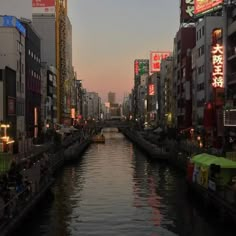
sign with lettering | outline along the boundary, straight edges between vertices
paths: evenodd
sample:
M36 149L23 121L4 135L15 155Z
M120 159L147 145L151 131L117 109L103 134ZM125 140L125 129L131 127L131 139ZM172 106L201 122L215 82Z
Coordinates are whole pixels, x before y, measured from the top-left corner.
M150 96L155 95L155 91L154 84L149 84L149 94Z
M224 62L224 51L223 46L218 43L212 46L212 86L215 88L223 88L224 86L224 77L223 72L224 72L223 68Z
M45 14L50 13L55 13L55 0L32 0L32 5L33 13Z
M180 21L181 23L190 22L194 21L194 0L181 0L180 4L181 4L180 9L181 13L180 11Z
M149 72L149 60L147 59L136 59L134 62L134 72L136 76L139 75L148 74Z
M150 71L151 73L160 72L161 60L165 59L171 55L171 52L167 51L151 51L150 54Z
M222 7L223 0L194 0L194 13L195 15L202 14L202 13L214 10L214 8L217 8Z

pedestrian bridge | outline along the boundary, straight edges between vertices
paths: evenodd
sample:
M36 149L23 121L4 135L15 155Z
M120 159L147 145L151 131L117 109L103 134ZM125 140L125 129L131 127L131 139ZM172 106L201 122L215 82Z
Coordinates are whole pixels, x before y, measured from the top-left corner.
M130 122L117 120L108 120L104 121L101 121L96 123L96 127L99 128L127 128L132 126L132 124Z

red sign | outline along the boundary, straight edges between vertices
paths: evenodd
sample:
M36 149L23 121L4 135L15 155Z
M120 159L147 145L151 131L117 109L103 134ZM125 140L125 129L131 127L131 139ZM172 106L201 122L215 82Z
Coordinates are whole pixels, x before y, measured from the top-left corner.
M215 7L218 6L223 3L223 0L194 0L194 13L195 15L211 10Z
M224 72L223 68L224 62L224 55L223 46L219 44L217 44L212 46L212 86L215 88L224 88L224 77L223 72Z
M32 0L32 7L54 7L55 5L55 0Z
M150 72L152 73L161 71L160 70L161 60L165 59L171 55L171 52L167 51L162 52L158 51L152 51L150 54Z
M33 13L54 13L55 11L55 0L32 0L32 3Z
M134 69L135 75L139 75L139 64L138 60L135 60L134 67Z
M180 8L181 10L180 21L181 23L188 22L192 20L193 20L194 14L194 0L181 0L181 4Z
M149 84L149 95L151 96L155 94L154 84Z

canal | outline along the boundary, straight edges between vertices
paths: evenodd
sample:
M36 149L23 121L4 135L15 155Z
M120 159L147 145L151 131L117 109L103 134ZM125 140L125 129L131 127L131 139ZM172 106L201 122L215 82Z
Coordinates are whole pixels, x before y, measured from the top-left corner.
M33 236L68 236L89 235L108 236L112 235L127 236L172 236L176 235L187 236L218 236L222 235L227 236L232 235L229 230L225 230L223 226L217 222L217 218L210 212L202 209L201 203L191 197L186 190L185 180L183 174L176 170L164 164L149 162L146 156L135 147L120 133L113 129L107 129L103 131L106 138L106 144L92 144L77 162L66 166L58 175L51 193L41 202L39 206L26 221L16 235Z

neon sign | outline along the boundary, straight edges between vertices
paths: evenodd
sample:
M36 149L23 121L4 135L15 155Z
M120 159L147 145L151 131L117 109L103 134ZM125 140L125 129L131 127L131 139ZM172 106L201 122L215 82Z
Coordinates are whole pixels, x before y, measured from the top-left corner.
M212 86L215 88L224 88L224 78L223 74L224 70L223 69L224 59L224 55L223 46L219 44L216 44L212 46Z
M155 94L154 84L149 84L149 95L151 96Z
M214 10L214 8L219 7L221 6L219 5L223 3L223 0L194 0L194 4L195 8L194 9L194 13L195 15L200 14L206 12L210 10Z
M167 51L167 52L152 51L150 54L150 59L151 73L158 72L160 71L161 67L161 60L165 59L170 56L171 53Z
M135 75L139 75L148 74L149 70L149 60L147 59L137 59L136 61L135 59L134 66L134 71Z

